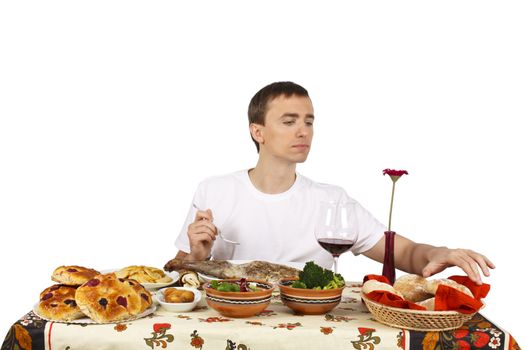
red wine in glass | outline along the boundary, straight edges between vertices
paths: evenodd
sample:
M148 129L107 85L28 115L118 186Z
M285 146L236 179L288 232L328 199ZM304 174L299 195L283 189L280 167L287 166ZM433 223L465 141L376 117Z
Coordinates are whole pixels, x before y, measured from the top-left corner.
M352 248L355 242L351 240L347 239L327 238L321 238L317 239L318 243L326 250L331 253L333 257L338 257Z
M357 232L358 228L356 224L355 209L355 203L351 202L337 201L320 202L318 215L315 228L315 235L316 239L322 248L331 253L334 260L334 272L338 274L338 257L352 248L356 241L358 236Z

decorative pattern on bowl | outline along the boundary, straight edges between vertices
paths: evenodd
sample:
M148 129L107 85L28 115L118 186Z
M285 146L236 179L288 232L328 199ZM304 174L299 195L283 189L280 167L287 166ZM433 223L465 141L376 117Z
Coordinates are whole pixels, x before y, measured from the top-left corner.
M274 286L263 281L247 279L247 283L253 283L262 290L257 291L243 292L224 292L213 289L209 283L205 284L204 288L206 292L206 300L208 305L224 316L228 317L241 318L254 316L259 313L265 310L270 303ZM239 280L220 280L220 282L235 282Z
M311 315L323 314L333 309L340 303L344 287L335 289L320 290L295 288L291 287L291 284L297 279L282 279L279 284L280 294L282 302L296 313L300 314Z

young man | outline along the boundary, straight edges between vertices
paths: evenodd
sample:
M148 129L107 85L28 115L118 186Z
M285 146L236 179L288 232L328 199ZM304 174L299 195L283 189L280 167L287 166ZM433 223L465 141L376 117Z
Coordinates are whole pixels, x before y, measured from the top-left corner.
M202 210L193 209L189 212L184 226L175 244L179 250L176 258L190 260L204 260L211 256L215 259L254 259L278 262L294 261L301 262L312 260L328 269L333 261L331 255L320 247L314 236L315 221L321 201L346 201L354 204L359 236L351 251L355 254L361 254L382 263L385 248L384 235L385 227L357 202L349 197L343 189L336 186L318 183L296 173L296 164L306 161L312 143L314 116L313 106L306 89L291 82L277 82L264 87L251 100L248 111L250 133L259 153L258 163L254 168L204 180L199 186L195 194L192 207ZM416 243L400 235L395 235L395 268L427 277L452 266L459 266L474 281L481 285L480 269L485 276L489 276L489 268L495 267L485 256L467 249L452 249ZM235 246L217 237L219 229L226 238L241 243Z

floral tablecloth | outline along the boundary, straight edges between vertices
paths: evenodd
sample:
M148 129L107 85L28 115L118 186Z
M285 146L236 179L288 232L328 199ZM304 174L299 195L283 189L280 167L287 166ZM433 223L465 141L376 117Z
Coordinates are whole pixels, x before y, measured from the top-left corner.
M1 350L22 349L68 350L85 349L224 349L228 350L263 349L356 349L360 350L403 349L441 350L452 349L481 349L494 350L499 349L520 350L519 346L509 334L478 313L460 329L443 332L419 332L391 328L375 321L359 298L360 284L349 284L345 290L342 301L339 306L327 314L318 316L304 316L296 315L283 305L277 292L269 307L261 314L252 318L238 319L224 317L202 303L195 311L184 313L171 313L160 308L152 314L142 319L115 324L95 325L68 324L44 321L31 312L13 324L4 341Z

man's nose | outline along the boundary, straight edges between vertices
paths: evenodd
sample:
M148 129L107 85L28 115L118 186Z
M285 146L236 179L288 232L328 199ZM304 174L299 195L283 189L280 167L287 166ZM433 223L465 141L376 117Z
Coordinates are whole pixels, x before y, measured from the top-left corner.
M309 135L310 132L311 134L311 129L306 125L305 124L301 124L298 128L297 132L297 136L300 137L305 137Z

